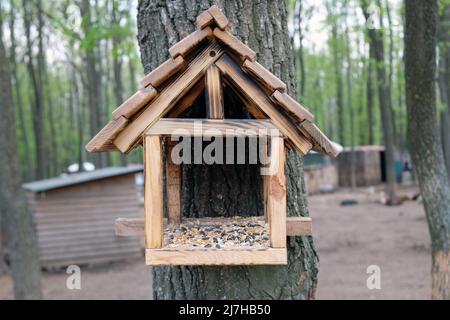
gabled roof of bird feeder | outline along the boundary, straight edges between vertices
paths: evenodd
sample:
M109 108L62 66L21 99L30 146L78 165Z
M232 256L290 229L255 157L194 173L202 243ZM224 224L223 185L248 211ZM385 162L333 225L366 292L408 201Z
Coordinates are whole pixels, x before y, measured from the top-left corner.
M304 156L311 149L334 157L339 153L333 144L313 122L313 115L286 92L286 84L279 79L256 61L256 53L228 31L229 21L216 5L197 16L197 30L174 45L169 50L170 58L144 77L140 82L141 88L112 113L113 119L85 146L88 152L120 151L126 154L142 143L142 135L161 118L166 117L176 118L193 104L205 88L203 78L210 67L215 65L222 75L222 79L235 90L252 116L258 119L269 119L281 132L289 144Z

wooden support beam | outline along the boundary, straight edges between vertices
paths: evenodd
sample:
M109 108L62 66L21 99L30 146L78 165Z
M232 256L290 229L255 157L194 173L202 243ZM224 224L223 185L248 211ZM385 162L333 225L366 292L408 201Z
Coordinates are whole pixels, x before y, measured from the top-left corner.
M285 149L282 137L271 137L270 151L271 168L273 172L267 177L267 212L270 229L270 233L271 247L276 248L282 248L286 247L286 218L287 214L286 197L286 185L284 169L285 163Z
M224 119L223 96L223 92L220 71L215 65L211 65L206 71L205 82L206 92L205 90L206 106L206 112L207 118L212 119Z
M123 116L111 121L94 137L91 140L85 147L88 152L96 152L107 151L111 149L111 140L115 138L115 136L128 124L128 119Z
M150 85L158 89L168 80L174 75L186 67L186 62L182 56L171 58L163 63L143 78L140 83L144 88Z
M200 79L206 69L218 59L219 59L222 53L222 49L217 43L213 43L205 48L172 83L163 89L160 93L139 116L124 129L116 138L113 143L123 152L129 152L137 142L146 129L152 126L157 120L165 115ZM211 53L212 51L216 53L213 56Z
M271 119L275 126L277 126L282 132L284 136L288 138L298 151L304 156L313 146L284 115L280 113L270 100L262 89L248 77L236 63L228 56L225 53L216 63L216 64L223 74L228 77L237 89L257 106L264 113Z
M145 242L146 248L161 248L163 243L163 164L161 138L158 136L146 136L144 140L144 163L145 167L144 171L145 181L144 199L145 215Z
M278 90L283 93L286 89L286 84L279 79L269 71L257 62L253 62L249 60L245 60L245 61L242 67L247 73L253 77L266 89L269 94L271 94L276 90Z
M216 24L219 28L223 30L228 26L229 22L227 18L220 9L217 5L212 5L208 10L209 14L213 17Z
M247 136L251 137L264 136L278 136L280 133L270 120L233 119L209 119L165 118L160 118L151 128L146 131L145 135L170 135L176 133L178 134L184 132L190 136L202 136L211 137L215 136L232 137Z
M241 59L241 63L248 59L253 62L256 58L256 53L242 42L230 33L228 31L224 31L219 28L215 28L213 33L216 38L222 42L236 53Z
M123 103L118 108L113 111L113 119L117 119L123 116L129 119L137 113L146 105L153 99L157 96L157 91L150 85L146 87L141 89L140 89L133 95Z
M281 93L280 91L276 90L271 97L274 102L278 105L282 107L287 113L293 116L300 122L304 120L312 121L314 117L312 113L311 113L286 93Z
M117 236L132 237L141 237L145 236L144 227L144 223L145 223L143 218L118 218L115 222L115 231ZM312 221L310 217L287 217L286 222L286 236L308 236L312 235ZM186 221L192 220L193 222L199 219L193 219L185 218ZM164 226L168 223L167 219L164 219Z
M174 45L169 49L169 53L173 59L179 56L185 57L189 52L197 47L201 43L208 38L212 38L213 33L211 27L206 27L196 31L192 33Z
M154 249L146 249L146 264L155 266L162 265L283 265L287 264L287 248L267 248L269 249L251 250L220 250L209 249L189 250L176 250Z
M181 198L180 194L181 188L181 171L180 165L175 164L172 160L171 153L173 147L176 142L169 139L167 139L166 150L166 187L167 195L168 211L168 215L169 223L181 223Z

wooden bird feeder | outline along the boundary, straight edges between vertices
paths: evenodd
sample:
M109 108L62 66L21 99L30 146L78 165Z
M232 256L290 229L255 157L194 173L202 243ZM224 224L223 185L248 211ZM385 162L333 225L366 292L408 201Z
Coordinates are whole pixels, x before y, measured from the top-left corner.
M142 79L140 89L113 112L113 118L85 147L90 152L118 151L126 153L143 144L145 171L144 219L117 219L116 224L116 234L124 236L145 235L146 261L147 265L242 265L287 264L286 236L311 235L311 219L304 217L287 217L285 175L284 171L286 148L293 148L303 156L312 149L331 156L337 156L337 150L324 134L312 123L313 115L286 93L286 85L256 61L256 53L228 32L228 20L218 7L213 6L197 17L197 30L170 48L170 58ZM264 217L230 218L181 219L180 185L180 165L173 162L170 154L175 145L170 138L176 132L179 137L251 137L263 140L263 157L270 155L270 173L263 176L264 202ZM230 87L251 114L253 119L224 119L224 107L223 86ZM204 90L206 98L206 119L193 119L183 118L184 112L191 107ZM228 233L233 233L239 240L243 238L239 228L250 229L265 241L256 244L231 241ZM168 208L168 218L163 218L163 174L166 170L166 189ZM207 242L216 230L225 238ZM173 239L184 238L183 245L177 246ZM166 153L166 166L163 162L163 149Z

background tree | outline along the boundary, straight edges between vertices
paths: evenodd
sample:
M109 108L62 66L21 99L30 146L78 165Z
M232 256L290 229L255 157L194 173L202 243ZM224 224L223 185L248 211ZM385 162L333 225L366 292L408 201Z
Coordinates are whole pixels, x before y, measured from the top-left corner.
M40 272L36 238L32 216L28 208L24 192L21 187L20 170L18 164L13 100L12 99L11 76L9 65L3 40L3 12L0 5L0 62L0 88L0 110L2 110L2 117L0 117L0 127L2 131L0 138L0 180L0 213L6 234L11 270L14 283L15 299L37 299L41 298L40 287Z
M222 299L226 298L245 299L314 299L317 276L318 261L311 237L295 237L288 240L289 253L287 266L198 267L158 267L153 269L154 295L155 299ZM183 166L182 207L183 216L226 215L226 216L262 212L261 190L262 186L258 168L249 166ZM216 2L224 11L231 23L231 32L258 52L258 61L267 67L288 84L290 93L295 94L295 75L294 60L288 35L285 31L287 21L285 1L261 1L257 3L250 0ZM195 30L195 18L201 11L206 9L212 4L204 1L194 1L187 5L170 1L153 2L149 0L139 2L138 13L138 39L144 68L147 73L168 58L168 47ZM292 150L288 155L287 166L288 213L292 216L308 214L304 188L302 159ZM239 102L235 100L226 101L225 109L226 117L248 116Z
M408 111L410 151L417 174L422 195L432 242L432 297L436 299L450 299L450 191L437 122L435 77L436 63L437 1L407 0L405 4L405 62L406 84L406 99Z

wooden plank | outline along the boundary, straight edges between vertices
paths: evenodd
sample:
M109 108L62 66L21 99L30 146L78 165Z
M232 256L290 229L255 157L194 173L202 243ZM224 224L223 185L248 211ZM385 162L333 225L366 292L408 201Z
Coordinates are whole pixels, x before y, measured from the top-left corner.
M206 119L168 118L160 118L151 128L146 131L145 135L151 136L158 135L173 135L171 134L181 135L185 134L193 137L200 136L212 137L215 136L231 137L248 136L254 137L259 136L278 136L280 133L270 120L233 119Z
M216 24L219 28L223 30L228 26L229 22L227 18L217 5L212 5L208 10L208 11L212 17L213 17Z
M104 151L103 149L104 145L108 145L110 141L116 137L126 126L128 123L128 119L122 116L111 121L94 137L91 140L86 146L86 150L89 152L97 152Z
M284 170L285 162L285 149L282 137L272 137L271 140L270 151L271 163L270 165L274 172L268 176L267 193L267 213L269 222L271 247L276 248L286 248L286 218L287 214L286 197L286 183Z
M267 119L268 117L251 101L239 90L237 90L227 78L223 78L224 83L233 91L242 102L249 113L256 119Z
M172 160L171 153L174 144L176 144L176 141L168 141L171 139L167 139L166 150L166 189L167 195L168 213L169 223L181 223L181 171L180 165L175 164Z
M213 43L205 48L188 66L178 77L178 78L160 92L160 93L138 117L125 128L115 139L114 143L122 152L126 152L130 151L132 147L136 145L144 131L153 125L153 123L166 114L200 79L206 69L218 59L220 58L222 51L221 47L217 43ZM212 56L210 52L214 51L216 54Z
M206 112L207 118L212 119L224 119L223 98L223 94L221 78L220 71L215 65L211 65L206 71L205 80L205 85L206 89L205 93L206 103Z
M143 236L145 235L144 228L144 219L136 219L122 218L118 218L115 222L115 232L116 236Z
M163 176L162 172L163 166L162 153L161 138L157 136L146 136L144 142L145 178L144 204L145 206L145 232L146 238L145 240L146 248L161 248L163 241Z
M256 53L237 38L227 31L224 31L218 28L214 28L214 36L226 45L240 56L243 63L247 59L253 62L256 58Z
M115 225L116 235L121 236L140 237L145 235L144 228L144 218L120 218L115 220ZM312 235L312 219L309 217L286 217L286 236L301 236ZM215 224L220 223L220 218L212 218L210 223ZM182 221L195 221L200 219L194 218L190 219L186 218ZM208 222L203 221L209 218L202 218L200 223L204 224ZM164 226L168 223L167 219L164 219Z
M200 80L173 108L165 115L165 117L170 118L177 118L182 115L185 111L191 107L199 97L203 91L205 87L205 82L201 80Z
M297 151L304 155L312 148L312 144L302 135L300 133L294 125L279 112L261 88L252 81L231 58L225 54L215 63L226 77L227 76L237 88L263 112L271 119L273 123L292 143L295 147Z
M258 82L262 84L265 89L271 94L276 90L283 92L286 90L286 84L257 62L253 62L249 60L245 60L245 61L242 67L249 75L255 78Z
M301 125L301 129L300 130L314 142L314 147L315 151L319 152L324 153L332 157L336 157L339 153L334 145L318 127L314 124L308 121L304 121Z
M201 43L208 38L212 38L213 32L209 26L204 28L196 31L192 33L174 45L169 49L169 53L173 59L177 57L181 56L185 57L189 52L197 47Z
M153 249L146 249L146 264L155 266L160 265L283 265L287 264L287 249L281 249L267 248L269 249L253 250L226 250L222 249L218 250L175 250Z
M208 10L204 10L198 17L197 15L196 24L199 29L202 29L209 26L214 22L214 18L213 17Z
M144 88L150 85L158 89L168 80L174 75L186 67L186 62L182 56L174 57L167 60L147 75L139 82Z
M304 120L312 121L314 117L312 113L311 113L291 97L287 94L277 90L271 95L272 99L276 104L280 106L290 115L295 117L295 121L299 121L300 122Z
M309 217L288 217L286 223L286 232L287 236L307 236L312 235L312 219Z
M113 111L113 119L117 119L123 116L129 119L133 116L152 100L157 95L157 91L150 85L148 87L139 89L139 90L123 103L118 108Z

